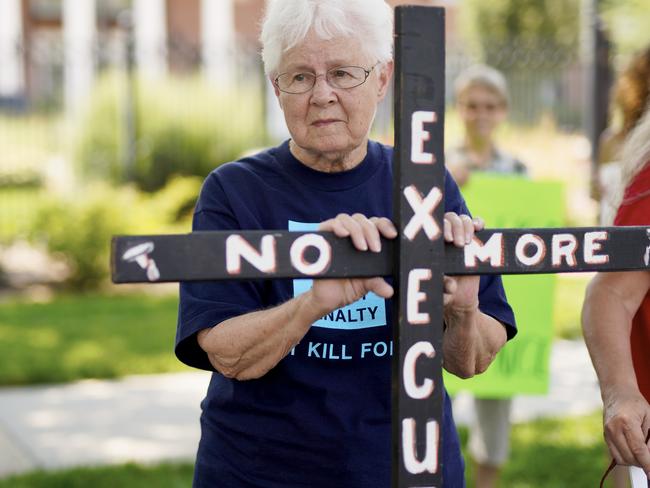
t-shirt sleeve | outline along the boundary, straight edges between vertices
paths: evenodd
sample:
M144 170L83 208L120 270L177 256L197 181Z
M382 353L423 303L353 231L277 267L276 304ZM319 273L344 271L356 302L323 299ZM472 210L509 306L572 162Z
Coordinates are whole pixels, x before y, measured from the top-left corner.
M494 318L505 325L508 340L512 339L517 333L516 325L513 311L508 303L500 275L481 275L479 287L479 307L482 312ZM458 214L471 214L462 196L458 186L449 172L446 172L445 179L445 212L454 212Z
M260 309L264 306L262 298L263 281L203 281L201 282L181 282L179 288L179 303L175 352L179 360L190 366L202 369L213 370L206 353L199 347L196 337L197 331L215 326L227 319ZM241 230L235 214L228 201L227 195L219 181L216 174L212 173L205 181L198 200L193 218L192 231Z

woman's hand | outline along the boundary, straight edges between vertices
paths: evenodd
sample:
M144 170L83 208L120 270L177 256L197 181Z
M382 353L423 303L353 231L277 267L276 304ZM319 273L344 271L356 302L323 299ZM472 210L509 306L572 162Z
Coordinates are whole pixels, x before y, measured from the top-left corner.
M609 392L605 399L603 416L604 420L604 436L610 453L619 465L633 465L642 467L646 473L650 475L650 450L645 441L650 425L650 406L636 387Z
M323 315L331 311L359 300L369 292L372 292L383 298L390 298L394 292L392 287L381 277L367 278L316 279L310 292L312 300L323 310ZM397 236L397 230L389 219L381 217L374 217L368 218L358 213L353 215L339 214L335 218L324 221L319 226L319 230L332 232L339 238L350 238L355 248L361 251L381 252L381 237L392 239Z
M479 276L456 276L454 277L444 276L444 286L443 303L446 309L450 309L462 311L473 310L478 310L478 304ZM484 221L479 218L472 218L467 215L461 215L451 212L447 212L444 217L444 238L446 242L452 243L457 247L463 247L472 242L475 232L483 229L485 225Z

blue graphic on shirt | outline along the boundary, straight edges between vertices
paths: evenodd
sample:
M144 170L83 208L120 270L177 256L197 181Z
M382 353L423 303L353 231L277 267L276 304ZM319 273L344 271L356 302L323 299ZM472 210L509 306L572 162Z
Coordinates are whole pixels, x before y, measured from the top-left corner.
M383 326L387 326L386 315L386 304L384 299L371 292L359 300L349 305L333 311L314 323L313 326L318 327L343 330L352 330ZM299 222L288 220L288 231L315 231L319 228L317 223L311 223ZM313 280L309 279L293 279L293 285L294 297L304 293L312 287Z

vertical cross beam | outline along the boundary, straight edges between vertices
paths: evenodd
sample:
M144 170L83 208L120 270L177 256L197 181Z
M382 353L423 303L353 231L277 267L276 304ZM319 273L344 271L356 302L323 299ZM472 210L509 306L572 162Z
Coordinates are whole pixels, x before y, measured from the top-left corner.
M394 309L394 355L392 393L393 455L392 488L407 488L443 486L439 448L441 444L443 391L442 378L442 336L444 240L442 236L444 205L444 156L443 152L444 130L444 8L404 6L396 8L395 25L396 46L395 51L396 68L395 87L394 219L400 233L395 256L396 299Z

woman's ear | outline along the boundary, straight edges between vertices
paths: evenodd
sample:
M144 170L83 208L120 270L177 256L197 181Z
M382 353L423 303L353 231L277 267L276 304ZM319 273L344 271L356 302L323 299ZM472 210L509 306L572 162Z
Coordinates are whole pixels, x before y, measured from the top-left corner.
M380 100L384 98L390 85L390 81L392 77L394 69L394 64L393 60L389 61L380 65L378 72L379 87L378 96Z
M280 96L280 92L272 76L270 74L268 78L273 87L273 89L279 104L282 109L282 104Z

